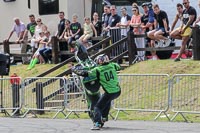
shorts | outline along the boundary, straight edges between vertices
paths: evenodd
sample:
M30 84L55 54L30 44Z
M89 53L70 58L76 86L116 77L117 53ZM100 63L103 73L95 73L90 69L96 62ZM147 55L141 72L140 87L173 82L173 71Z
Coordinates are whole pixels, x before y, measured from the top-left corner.
M164 32L164 35L166 33L165 28L161 27L157 28L156 27L156 31L162 30L160 31Z
M189 26L182 35L181 33L182 38L183 37L189 36L189 38L192 34L192 30ZM182 28L180 27L179 27L174 30L180 30Z

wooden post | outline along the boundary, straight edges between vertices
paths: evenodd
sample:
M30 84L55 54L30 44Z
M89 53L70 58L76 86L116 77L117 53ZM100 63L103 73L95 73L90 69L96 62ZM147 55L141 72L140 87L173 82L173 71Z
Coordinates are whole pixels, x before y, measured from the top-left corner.
M59 63L59 59L58 54L59 56L58 49L58 38L55 36L53 36L51 41L52 43L52 60L54 64L55 64Z
M193 42L192 40L193 46L193 59L196 60L200 60L200 36L199 38L200 34L200 28L198 27L194 27L192 30L192 34Z
M129 61L129 65L131 65L135 58L135 55L137 51L135 42L134 37L134 33L129 31L128 34L128 51Z
M10 50L9 43L8 41L3 41L4 53L6 53L10 54Z

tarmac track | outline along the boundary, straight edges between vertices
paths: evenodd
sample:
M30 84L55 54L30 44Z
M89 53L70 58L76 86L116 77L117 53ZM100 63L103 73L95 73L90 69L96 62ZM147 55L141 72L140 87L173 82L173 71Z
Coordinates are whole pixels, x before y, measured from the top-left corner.
M108 121L102 129L98 131L93 131L89 129L92 127L92 123L90 120L70 119L66 120L60 119L49 119L27 118L0 118L0 133L90 133L94 132L109 133L199 133L200 128L200 124L198 123L186 123L168 122L164 122L142 121Z

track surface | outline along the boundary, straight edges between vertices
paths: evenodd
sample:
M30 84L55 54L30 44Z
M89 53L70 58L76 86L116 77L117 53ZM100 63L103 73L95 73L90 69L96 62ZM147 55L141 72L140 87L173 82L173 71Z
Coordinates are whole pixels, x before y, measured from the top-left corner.
M89 129L92 127L92 122L89 120L74 120L70 119L66 120L54 119L49 119L27 118L0 118L0 133L69 133L73 132L74 133L90 133L94 132L109 133L200 133L199 129L200 129L199 123L185 123L167 122L163 122L143 121L108 121L102 129L98 131L93 131Z

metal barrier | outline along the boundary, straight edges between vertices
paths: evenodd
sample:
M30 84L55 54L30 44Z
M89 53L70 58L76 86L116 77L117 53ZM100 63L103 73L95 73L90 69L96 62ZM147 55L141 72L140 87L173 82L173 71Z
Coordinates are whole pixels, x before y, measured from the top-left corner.
M20 115L20 110L22 106L22 102L21 98L23 97L20 97L22 93L21 84L21 78L19 77L14 77L10 78L0 78L0 88L1 86L0 93L0 108L1 112L6 114L10 116Z
M116 27L118 28L112 28L109 30L109 34L111 37L111 42L112 44L117 42L118 41L119 41L123 38L127 36L127 32L129 31L129 28L120 28ZM117 47L110 52L110 56L111 58L116 56L126 51L127 49L128 51L128 44L126 41L124 44Z
M65 109L69 112L66 116L65 119L69 118L69 116L73 113L78 117L79 117L77 113L78 112L88 112L88 109L87 102L83 86L79 78L74 75L74 77L70 78L68 78L67 83L67 90L66 97L67 101Z
M155 74L147 75L143 74L137 75L136 74L130 75L124 74L120 74L119 76L119 80L121 88L121 93L120 97L115 100L114 103L114 109L118 111L117 112L115 119L116 121L117 119L120 111L124 112L127 111L133 111L154 112L159 112L159 114L155 117L155 121L163 112L165 116L166 116L168 120L170 120L166 113L169 107L168 104L170 91L169 93L169 75L165 74L159 74L153 75Z
M30 112L36 116L36 114L44 114L46 110L47 111L52 111L56 112L56 113L53 118L57 118L55 117L60 113L62 113L65 117L66 115L64 112L65 107L64 104L66 100L65 93L67 93L66 84L66 79L61 77L60 78L58 77L53 78L51 77L32 77L24 79L24 84L26 84L26 86L24 86L24 91L23 98L24 96L23 103L23 104L25 111L24 115L21 117L24 117ZM29 81L33 81L32 80L36 81L30 84L29 85Z
M199 114L200 112L200 98L199 100L200 94L200 83L199 85L200 79L200 74L177 74L173 76L171 84L171 95L172 111L176 113L175 114L171 119L172 122L177 116L179 114L183 117L186 122L187 120L183 113L194 113Z

